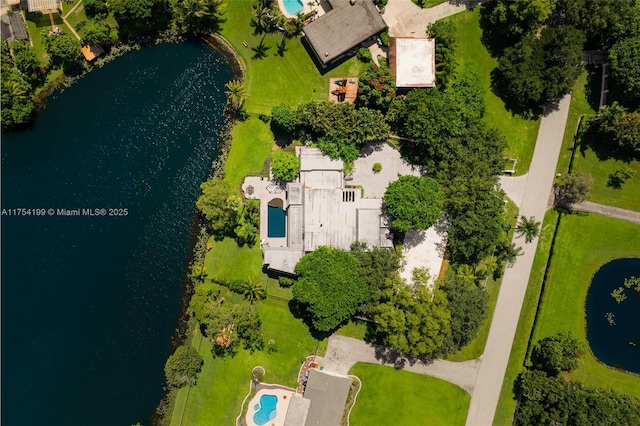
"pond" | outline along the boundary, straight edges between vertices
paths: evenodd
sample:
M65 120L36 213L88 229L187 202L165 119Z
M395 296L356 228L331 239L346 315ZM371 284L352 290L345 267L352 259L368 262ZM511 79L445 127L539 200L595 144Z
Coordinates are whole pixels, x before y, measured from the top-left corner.
M32 130L2 136L2 209L44 209L47 215L2 215L2 425L130 425L140 421L146 425L163 395L164 367L179 314L183 283L190 255L190 241L200 183L207 178L217 152L218 134L223 120L224 84L233 77L226 60L204 43L196 41L177 44L163 44L150 49L131 52L84 77L72 87L52 97ZM90 216L81 209L104 209L106 214Z
M594 275L587 294L586 307L587 339L595 357L602 362L610 366L636 373L640 373L640 311L640 293L624 286L625 279L633 276L640 277L640 258L626 258L611 261L600 268ZM612 293L619 288L620 302L616 301Z

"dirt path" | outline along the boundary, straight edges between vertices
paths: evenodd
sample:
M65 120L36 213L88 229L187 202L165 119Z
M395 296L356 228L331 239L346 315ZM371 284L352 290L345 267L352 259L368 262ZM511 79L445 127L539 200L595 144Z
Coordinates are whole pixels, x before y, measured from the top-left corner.
M385 347L366 343L357 339L336 335L330 337L326 354L321 360L327 370L343 374L347 374L352 367L359 362L378 364L398 368L415 373L427 375L445 380L461 387L472 395L478 371L480 359L462 362L453 362L441 360L435 360L425 363L416 359Z

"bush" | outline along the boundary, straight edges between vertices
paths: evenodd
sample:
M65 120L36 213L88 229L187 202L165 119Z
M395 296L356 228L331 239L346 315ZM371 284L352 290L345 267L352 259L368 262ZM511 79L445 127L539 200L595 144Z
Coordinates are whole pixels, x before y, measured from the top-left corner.
M296 111L289 106L285 104L281 104L273 107L271 115L272 124L278 129L284 131L288 133L292 133L299 124L298 117Z
M377 162L372 165L372 170L374 173L378 173L382 171L382 164L378 162Z
M404 232L414 229L428 229L442 216L444 195L438 182L432 178L407 175L402 177L388 185L384 195L384 202L391 217L393 229Z
M291 278L282 276L280 277L279 278L279 283L280 287L284 288L288 288L292 286L295 282L295 280Z
M360 61L364 63L369 63L373 60L371 52L366 48L360 48L358 51L357 56Z
M383 46L387 47L389 46L390 38L388 32L384 31L386 32L384 32L380 34L380 38L382 42Z
M168 387L180 388L187 385L192 386L196 384L197 376L201 369L203 364L203 359L195 349L191 346L182 345L178 347L172 355L168 359L165 364L165 376Z
M580 342L572 336L570 332L565 332L546 337L536 343L532 351L531 360L534 369L547 372L548 374L555 375L562 371L570 372L576 368L580 357L582 353L582 348Z
M295 154L283 151L279 151L274 154L272 163L271 164L271 170L275 178L282 181L293 181L298 174L300 169L300 160Z

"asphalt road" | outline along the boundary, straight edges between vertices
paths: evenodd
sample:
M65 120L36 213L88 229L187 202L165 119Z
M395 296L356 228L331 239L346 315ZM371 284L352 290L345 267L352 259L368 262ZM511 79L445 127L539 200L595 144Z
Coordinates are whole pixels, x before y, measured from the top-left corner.
M538 239L534 239L531 243L525 243L524 237L515 236L514 242L523 248L524 254L518 257L513 267L506 269L485 349L472 396L466 424L470 426L492 425L517 326L532 267ZM537 221L542 221L548 206L570 104L570 95L566 95L559 103L556 110L548 111L541 121L533 157L527 177L519 214L528 217L534 216Z

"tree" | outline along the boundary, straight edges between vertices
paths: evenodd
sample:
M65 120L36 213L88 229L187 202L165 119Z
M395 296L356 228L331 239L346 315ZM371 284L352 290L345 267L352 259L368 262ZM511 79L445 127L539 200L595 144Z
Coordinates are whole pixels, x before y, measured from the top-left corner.
M300 124L297 115L296 111L287 104L282 103L272 108L271 117L271 122L279 129L285 132L290 134L294 132L297 126Z
M239 197L233 193L231 186L225 181L215 178L211 178L200 185L202 192L196 203L196 206L208 221L214 234L218 237L222 237L231 234L238 220L238 213L241 207L241 201Z
M237 80L232 80L225 84L226 92L228 98L235 109L237 110L241 109L245 101L248 96L246 85L244 80L239 80L235 79Z
M80 30L80 34L85 44L107 46L111 44L110 30L106 23L93 20L91 20Z
M548 101L558 99L570 91L582 70L582 47L585 39L581 32L572 28L557 28L549 27L542 30L540 39L533 34L527 34L513 47L505 49L494 75L493 87L510 103L525 111L537 111Z
M300 169L300 160L294 153L283 151L278 151L273 156L273 160L271 164L271 170L275 178L282 181L293 181L298 174Z
M427 286L408 287L402 278L396 277L387 281L388 285L383 297L374 311L374 319L377 323L376 331L381 338L381 343L407 354L422 357L431 357L438 354L451 331L450 326L450 316L445 295L440 289L434 288L432 293Z
M571 372L576 368L583 349L579 341L572 336L568 331L550 336L544 338L536 343L532 351L531 360L534 369L544 371L551 375L555 375L562 371Z
M615 102L609 107L605 106L601 107L595 119L590 123L590 127L593 126L600 135L600 137L608 139L616 150L621 150L638 157L640 156L640 112L629 112L624 108Z
M632 108L636 108L640 106L640 34L635 37L623 39L615 43L609 51L609 61L611 65L611 83L615 98L619 99L622 104Z
M7 68L2 70L1 77L2 84L1 93L2 108L0 108L1 121L3 130L11 130L23 124L27 123L31 120L34 107L31 98L32 87L20 74L15 68Z
M487 315L487 309L488 297L486 292L474 284L461 279L452 274L448 274L444 282L442 289L446 296L451 317L451 334L450 341L451 351L459 350L468 344L476 335L482 323Z
M399 231L404 232L414 229L427 229L441 218L443 209L443 197L442 190L438 182L434 178L406 175L388 185L384 195L384 202L392 221L392 228Z
M82 4L84 8L86 15L91 18L95 17L97 15L106 15L108 12L106 0L82 0Z
M451 81L457 65L455 57L455 52L457 45L455 36L456 32L456 25L451 21L437 21L427 26L427 34L431 37L436 39L436 49L435 56L436 68L437 86L447 88Z
M167 385L172 388L180 388L184 386L195 386L198 374L201 370L203 363L203 359L195 349L190 345L183 345L178 347L172 355L167 360L164 368Z
M72 35L66 33L62 33L57 35L53 35L45 34L43 37L46 51L51 55L52 64L55 66L62 66L65 70L77 64L81 58L81 46L79 41Z
M384 111L388 109L390 102L396 97L394 78L388 66L379 66L371 62L361 74L358 84L358 98L357 96L358 105L373 108L380 109ZM367 53L370 50L366 49Z
M554 10L556 4L556 0L499 0L495 6L490 16L490 21L497 30L505 35L515 38L531 32L535 32L551 15Z
M528 244L535 238L540 235L541 228L541 222L537 222L533 216L527 219L526 217L522 215L518 224L516 228L516 231L520 236L525 235L525 240Z
M395 275L400 267L401 258L394 249L387 248L375 247L369 250L366 243L355 242L351 247L351 253L358 259L359 263L360 278L368 287L371 299L360 306L358 311L370 317L374 309L381 299L385 290L386 281Z
M119 28L126 33L144 33L159 29L163 29L167 27L172 17L172 9L169 0L109 0L109 8L113 13L119 23Z
M13 62L18 71L28 80L33 82L41 71L42 67L40 61L32 47L26 43L21 41L15 41L11 43L11 48L13 55Z
M569 204L580 203L590 198L590 191L594 180L592 176L583 172L579 172L572 175L567 174L562 177L559 184L557 184L557 191L559 202Z
M345 320L351 317L356 311L359 305L369 299L370 295L366 284L361 280L359 270L359 262L354 255L331 247L321 246L314 251L302 257L295 269L299 277L292 287L294 298L305 306L311 318L311 325L317 330L327 332L337 327Z
M174 8L177 24L183 30L195 34L205 34L219 31L221 24L225 22L223 8L224 4L224 0L178 0L175 4Z
M242 288L243 295L248 299L249 303L253 303L256 299L264 299L265 295L265 289L263 284L250 278L243 282L243 290Z
M598 48L604 44L619 39L620 33L628 31L631 26L628 18L632 17L637 10L638 6L633 4L634 0L558 0L556 14L560 19L560 24L580 29L586 35L589 45ZM626 27L623 31L620 26Z

